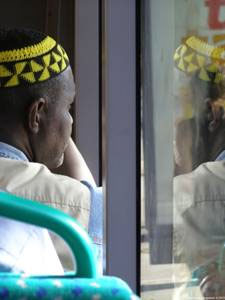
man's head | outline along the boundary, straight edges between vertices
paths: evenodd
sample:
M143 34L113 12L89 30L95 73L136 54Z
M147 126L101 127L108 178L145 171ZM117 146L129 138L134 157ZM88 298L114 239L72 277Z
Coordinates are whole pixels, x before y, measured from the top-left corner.
M177 48L174 55L174 60L175 62L177 79L183 79L182 86L189 89L191 97L189 97L189 101L192 107L193 115L205 113L204 107L208 106L209 108L215 104L220 98L224 98L225 92L225 48L212 46L196 37L192 36ZM176 86L180 86L178 82ZM222 103L220 102L218 106Z
M180 165L187 165L187 168L180 168L190 171L203 162L215 159L225 147L225 67L225 48L212 46L194 36L189 38L181 45L177 49L174 56L176 71L175 91L177 100L176 104L182 106L182 109L176 111L182 112L181 118L177 118L175 145L177 145L176 153L181 153L176 157L180 157Z
M50 168L54 168L60 165L63 161L63 154L68 143L71 132L73 121L69 111L75 95L75 87L72 73L67 56L63 48L59 45L51 38L41 33L30 30L4 29L0 29L0 140L7 142L23 151L31 161L42 163Z

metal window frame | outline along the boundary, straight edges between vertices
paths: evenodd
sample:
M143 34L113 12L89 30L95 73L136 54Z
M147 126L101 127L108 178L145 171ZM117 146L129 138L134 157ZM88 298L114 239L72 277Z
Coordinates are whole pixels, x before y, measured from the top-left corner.
M137 77L136 25L138 1L134 0L75 0L75 78L77 86L76 105L76 141L78 146L88 163L97 181L101 183L101 154L102 156L102 169L105 204L105 218L104 222L105 234L105 254L106 260L105 273L118 276L126 281L135 292L139 293L140 283L140 234L139 229L140 193L139 188L140 184L139 163L139 130L136 126L140 126L138 102ZM103 129L101 133L101 124Z
M104 25L103 40L104 44L103 63L102 102L104 131L103 132L103 179L105 179L105 234L106 272L107 274L119 276L127 282L135 292L139 293L140 267L140 261L139 257L140 251L140 215L140 193L139 188L140 184L139 131L139 109L137 103L139 103L137 84L137 31L137 4L135 0L102 0Z

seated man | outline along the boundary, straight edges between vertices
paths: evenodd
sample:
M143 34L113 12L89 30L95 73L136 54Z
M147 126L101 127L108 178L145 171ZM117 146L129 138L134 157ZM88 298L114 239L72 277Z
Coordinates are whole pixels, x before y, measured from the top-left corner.
M215 274L215 269L219 273L220 265L219 257L225 240L225 161L215 161L224 149L225 143L225 115L224 106L225 100L224 55L224 49L211 46L201 41L197 38L191 37L182 45L177 50L175 55L176 65L180 71L189 76L194 98L193 99L194 115L191 120L192 126L189 133L192 137L190 149L190 158L195 164L192 172L175 177L174 182L174 230L173 243L174 263L186 263L191 271L201 267L203 276L207 276L201 284L204 296L211 296L205 292L208 275ZM211 160L212 162L200 163ZM225 296L221 294L219 296Z
M0 31L0 96L1 102L0 107L0 188L16 195L41 202L62 210L75 218L82 226L88 230L95 243L101 247L102 239L102 194L96 187L94 180L84 160L70 137L72 129L73 118L70 114L70 109L75 97L75 85L68 57L64 49L52 38L36 31L25 29L2 29ZM0 245L0 265L4 265L4 260L1 259L3 252L7 253L7 245L4 243ZM64 175L55 174L51 171L60 167L58 174L61 170ZM30 270L32 273L32 261L30 261ZM4 224L12 228L12 223ZM48 246L51 248L48 236ZM16 266L16 261L10 267ZM19 271L24 271L21 265ZM24 240L23 248L27 245Z
M216 53L217 47L211 49L209 45L203 43L195 37L190 37L183 45L179 46L174 55L175 62L174 91L176 101L175 106L176 115L175 116L175 138L174 142L175 164L175 175L187 173L193 170L201 164L210 161L215 161L220 154L225 148L225 141L224 137L225 129L224 113L225 105L225 84L221 61L217 58L217 62L210 51Z
M192 162L191 170L195 169L194 171L185 175L175 177L174 181L175 229L181 224L182 232L175 230L174 253L178 260L183 256L186 262L190 265L196 265L195 259L199 261L202 254L195 252L202 247L202 253L207 253L206 248L210 245L221 244L225 236L219 231L223 230L223 226L218 226L216 233L217 238L215 239L215 233L210 225L214 219L214 228L222 220L215 217L223 211L223 192L224 188L223 181L225 179L224 162L214 162L219 159L225 147L225 141L224 137L225 131L225 83L222 64L220 57L213 57L213 53L220 53L220 49L209 45L201 41L195 37L191 37L175 51L175 61L178 71L190 79L185 81L192 93L192 105L193 115L191 119L185 120L191 126L185 126L186 129L182 136L189 135L188 141L182 140L181 136L177 136L176 145L183 143L189 148L189 158ZM195 235L197 243L189 243L188 238L192 239ZM178 146L176 153L182 157L183 153ZM205 161L211 161L213 162L200 165ZM214 243L206 241L208 239L213 239ZM218 178L221 178L222 182L218 182ZM195 249L192 254L191 248ZM220 199L218 203L216 199ZM211 53L212 57L208 54Z

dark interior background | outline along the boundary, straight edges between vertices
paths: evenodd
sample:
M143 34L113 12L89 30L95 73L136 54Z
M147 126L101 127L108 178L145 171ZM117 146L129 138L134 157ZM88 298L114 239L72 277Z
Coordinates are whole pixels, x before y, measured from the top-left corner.
M68 0L64 1L60 0L24 0L4 1L6 0L0 2L0 26L21 27L26 27L35 29L46 33L50 35L56 39L59 43L63 45L68 54L70 58L72 67L74 66L74 23L74 15L75 7L74 0Z

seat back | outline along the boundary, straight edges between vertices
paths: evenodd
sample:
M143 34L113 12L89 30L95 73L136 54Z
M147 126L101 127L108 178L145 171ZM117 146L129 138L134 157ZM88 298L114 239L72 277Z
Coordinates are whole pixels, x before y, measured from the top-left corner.
M139 299L131 290L127 284L122 280L118 278L109 276L99 276L97 272L97 263L92 250L92 242L87 234L74 219L60 211L42 204L6 193L0 191L0 215L12 219L45 228L54 232L58 235L62 237L71 249L73 255L76 260L77 272L68 273L62 276L31 276L27 277L22 274L6 273L0 273L0 299L15 300L24 299L35 300L39 299L46 300L58 299L69 300L75 299L86 300L91 299L96 300L100 299L115 300L132 300Z
M76 275L75 272L72 276L82 278L82 277L89 278L93 278L97 277L96 259L92 250L92 243L88 235L74 219L62 212L46 205L38 203L34 201L25 199L5 192L0 191L0 215L9 218L48 229L63 238L70 248L76 261Z

